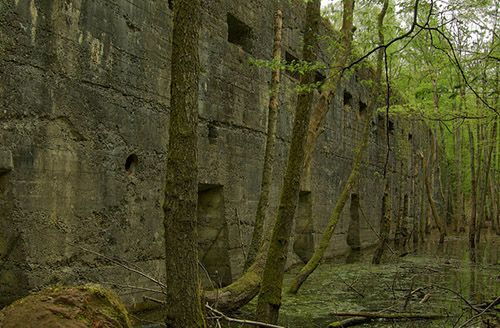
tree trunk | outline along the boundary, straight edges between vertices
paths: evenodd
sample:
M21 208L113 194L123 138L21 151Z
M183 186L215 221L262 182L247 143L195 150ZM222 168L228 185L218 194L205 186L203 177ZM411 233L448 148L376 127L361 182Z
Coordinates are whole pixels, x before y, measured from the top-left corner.
M421 182L421 186L420 190L421 194L420 219L420 225L419 229L420 237L422 243L425 242L426 237L427 215L427 208L425 198L425 177L424 172L422 169L421 175L422 177Z
M483 155L483 148L484 143L482 131L483 124L477 124L476 129L477 151L477 166L475 179L476 181L476 218L475 229L476 227L475 236L475 243L478 244L480 239L481 228L482 222L482 211L483 207L478 205L480 201L480 197L482 192L483 187L483 183L482 174L483 174L482 165L484 160ZM480 105L479 100L476 100L476 104L479 108Z
M304 166L304 156L311 105L313 97L312 92L302 91L298 97L288 161L283 183L278 211L270 243L268 254L265 265L261 288L259 293L256 314L260 321L276 324L281 303L281 298L283 278L291 232L299 195L302 170ZM304 38L303 59L308 62L314 62L317 57L317 35L319 30L320 10L320 0L315 0L307 2L306 13L306 25ZM301 78L300 85L310 85L314 80L314 71L307 71Z
M272 169L274 161L274 157L276 134L276 129L279 99L280 77L280 67L279 63L281 59L282 18L282 12L278 9L275 16L274 29L273 56L273 60L276 65L272 72L271 89L271 94L268 111L268 121L266 145L264 160L264 165L262 173L261 189L252 239L247 258L244 265L245 272L253 263L262 244L262 238L264 225L266 221L266 215L269 205L269 197L272 174Z
M471 203L472 201L471 215L469 229L469 245L472 250L475 249L475 244L476 222L477 205L476 190L476 183L474 158L475 150L474 139L473 132L468 124L469 143L469 147L471 159L470 158L471 180Z
M433 216L438 229L440 234L439 244L444 243L444 239L446 234L445 228L443 225L436 207L434 201L432 197L432 190L427 173L427 164L424 155L421 151L420 154L422 161L422 167L424 178L424 182L428 200L431 210L432 216Z
M199 72L200 68L198 50L201 21L200 0L176 0L174 12L172 52L171 101L169 132L169 142L166 171L165 199L163 203L166 257L166 315L165 320L167 327L206 327L205 320L201 305L198 272L196 224L197 220L198 164L197 157L198 91Z
M315 270L322 258L326 250L344 206L357 177L368 142L370 133L371 122L371 118L376 108L380 81L382 72L382 64L384 53L383 48L378 51L377 69L373 86L371 92L371 96L361 141L355 157L352 170L344 188L337 202L329 222L323 232L321 240L312 257L304 267L300 271L293 281L289 289L290 293L295 294L311 273ZM382 28L383 21L388 5L388 1L384 1L384 6L379 16L379 30L380 44L384 43L383 39ZM353 10L353 3L349 10ZM346 14L346 9L343 14Z
M460 232L463 219L463 197L462 186L461 167L462 163L461 158L461 127L457 125L455 135L455 171L456 191L455 189L456 195L456 207L455 214L456 212L455 223L456 231Z
M481 204L480 219L478 223L479 227L477 227L478 231L476 238L476 243L479 243L480 235L480 231L482 223L485 222L486 216L486 209L487 205L486 198L489 182L490 171L492 155L494 142L492 141L496 139L496 133L495 124L492 124L491 129L491 134L490 138L491 142L489 143L488 147L484 146L485 152L485 163L483 171L482 176L483 183L481 184L480 195L480 200L479 204ZM484 135L483 139L485 143L488 138ZM485 134L487 134L486 130Z
M308 128L308 133L306 146L305 161L303 175L305 179L310 171L310 166L313 153L317 138L322 133L325 119L330 107L330 97L335 91L343 75L343 70L351 54L353 36L354 32L353 19L354 6L355 0L343 0L344 9L340 43L339 47L340 51L337 55L335 61L331 66L332 68L327 79L311 117Z
M389 237L391 218L391 213L392 207L390 186L390 182L385 178L384 196L383 194L382 203L381 217L380 228L380 232L381 238L378 245L376 249L372 260L372 264L379 264L383 254L384 249Z

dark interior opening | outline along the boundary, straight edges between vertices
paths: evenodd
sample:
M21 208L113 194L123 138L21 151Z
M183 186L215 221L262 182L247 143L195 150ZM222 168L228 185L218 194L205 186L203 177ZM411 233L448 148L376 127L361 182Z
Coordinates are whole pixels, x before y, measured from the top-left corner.
M293 249L296 255L305 263L309 261L314 252L313 220L312 205L312 197L310 191L300 191L298 207L296 215L295 238L293 245Z
M300 63L298 58L287 51L285 53L285 61L287 66L288 66L286 70L285 69L286 74L294 79L299 80L300 78L300 74L298 70L293 70L292 72L291 68Z
M209 142L211 145L215 143L218 136L217 131L216 125L210 124L208 126L208 134Z
M359 221L360 213L360 206L359 195L355 193L351 194L350 211L350 218L347 236L347 244L354 250L359 250L361 246L360 237L360 219Z
M227 13L228 37L228 41L241 47L245 51L250 53L252 49L252 32L251 28L231 14Z
M393 121L389 120L388 123L388 132L392 134L393 133L395 128L394 123Z
M353 97L348 91L344 90L343 98L344 104L344 109L347 105L350 108L352 108L353 104Z
M365 113L366 113L367 106L364 102L360 101L359 104L359 112L361 115Z
M378 116L377 114L377 119L378 133L381 135L385 135L385 118L384 116L379 114Z
M125 170L130 174L134 172L136 167L138 163L138 156L135 154L130 154L127 158L125 164Z
M316 82L318 86L320 86L325 82L326 78L326 76L320 72L318 71L316 71L315 74L315 84Z
M232 282L231 268L228 251L229 247L229 237L227 223L225 213L225 206L223 186L210 184L198 184L198 220L197 224L198 244L198 253L199 261L203 266L205 274L200 274L200 278L205 288L210 288L214 286L226 286Z
M168 0L168 6L170 10L173 10L173 0Z

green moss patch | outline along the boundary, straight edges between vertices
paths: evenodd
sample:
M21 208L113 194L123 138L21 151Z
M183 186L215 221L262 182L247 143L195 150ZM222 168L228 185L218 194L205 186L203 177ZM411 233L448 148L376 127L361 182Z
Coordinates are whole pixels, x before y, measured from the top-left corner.
M12 327L59 327L63 328L98 327L104 328L107 327L132 327L125 309L119 299L112 292L93 287L53 287L28 296L15 302L1 311L0 312L0 326L5 328Z

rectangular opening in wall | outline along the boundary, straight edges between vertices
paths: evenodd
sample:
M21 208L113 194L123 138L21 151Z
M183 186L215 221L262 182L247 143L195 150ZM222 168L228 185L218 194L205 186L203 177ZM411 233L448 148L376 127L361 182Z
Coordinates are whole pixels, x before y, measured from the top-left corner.
M384 116L379 114L378 116L377 114L377 122L378 130L378 134L382 136L383 135L385 135L385 118Z
M320 72L318 71L316 71L315 74L315 82L318 86L319 87L324 84L325 80L326 80L326 76Z
M395 126L393 121L389 120L388 123L388 132L391 134L395 133L394 132Z
M296 255L306 264L312 256L314 252L313 226L312 207L312 199L310 191L301 191L299 195L299 202L297 212L295 231L295 239L293 245L293 249Z
M198 257L200 262L204 269L200 270L200 279L205 288L225 286L232 282L231 269L228 250L229 246L227 222L225 215L225 206L224 201L223 186L219 185L205 184L199 184L198 189L198 223L197 227L198 237Z
M347 91L345 89L343 95L344 109L348 110L352 109L353 105L353 96Z
M228 38L228 42L235 44L241 47L245 52L252 53L252 29L240 20L231 14L227 13Z
M359 220L360 212L360 206L359 195L355 193L351 194L350 211L350 218L348 230L347 235L347 244L354 250L359 250L361 246L360 237L360 224Z
M360 101L359 102L359 113L360 115L364 115L366 112L367 106L364 102Z
M292 68L296 67L299 63L300 62L298 58L289 52L287 50L285 53L285 60L287 68L286 67L285 73L292 78L296 80L300 80L300 74L298 70Z

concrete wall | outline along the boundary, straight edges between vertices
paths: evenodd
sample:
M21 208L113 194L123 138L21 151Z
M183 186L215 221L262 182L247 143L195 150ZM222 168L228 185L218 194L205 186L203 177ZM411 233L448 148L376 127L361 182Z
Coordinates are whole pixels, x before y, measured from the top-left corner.
M108 283L127 295L129 301L135 301L135 295L119 285L148 285L144 279L77 247L83 247L133 263L153 276L161 278L164 271L162 210L170 91L169 86L172 12L167 1L137 0L8 0L0 3L0 306L33 290L52 284ZM273 10L271 1L222 1L203 1L203 22L200 52L202 71L200 79L199 128L200 193L216 186L217 195L199 200L206 210L201 217L213 212L210 202L217 200L214 223L223 234L210 237L213 232L202 233L203 245L217 245L217 255L209 274L217 283L238 277L251 235L258 198L266 133L270 72L249 63L248 58L271 59ZM360 104L368 104L368 91L356 74L343 83L337 92L313 160L309 190L303 190L305 209L298 209L305 221L311 212L310 222L301 221L297 238L305 240L305 252L290 250L290 263L298 262L319 237L351 168L353 151L361 133ZM367 162L359 179L360 204L367 218L378 228L382 183L380 174L385 154L385 139L374 116L374 128ZM289 74L283 72L276 156L270 214L276 209L287 156L296 97L291 89L297 81ZM284 2L284 53L300 58L301 31L304 21L301 1ZM349 225L349 210L344 210L327 256L347 251L346 235ZM360 219L360 242L363 247L377 241L367 223ZM393 180L402 180L401 169L392 160ZM327 62L327 52L321 52L320 57Z

